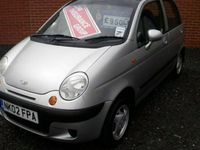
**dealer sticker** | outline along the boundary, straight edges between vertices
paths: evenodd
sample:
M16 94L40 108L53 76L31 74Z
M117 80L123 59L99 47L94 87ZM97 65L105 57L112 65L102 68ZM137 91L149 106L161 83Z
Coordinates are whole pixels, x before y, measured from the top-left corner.
M70 30L71 36L78 38L83 38L99 34L100 33L101 33L90 12L86 6L82 5L80 6L69 6L63 10Z
M126 29L125 27L116 27L115 34L116 37L123 37L125 33Z

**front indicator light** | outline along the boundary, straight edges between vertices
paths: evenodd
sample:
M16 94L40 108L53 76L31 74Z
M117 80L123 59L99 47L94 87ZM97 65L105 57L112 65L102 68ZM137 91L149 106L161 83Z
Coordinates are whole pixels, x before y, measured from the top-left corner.
M52 96L49 100L49 104L52 106L54 106L57 102L57 97L56 96Z

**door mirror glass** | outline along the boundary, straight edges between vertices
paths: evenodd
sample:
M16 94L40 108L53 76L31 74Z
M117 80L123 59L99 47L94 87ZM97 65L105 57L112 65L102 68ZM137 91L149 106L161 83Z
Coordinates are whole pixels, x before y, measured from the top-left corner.
M151 29L149 30L148 31L149 44L148 42L145 47L147 49L149 49L153 42L161 40L163 36L162 32L158 30L154 29Z
M148 30L148 34L149 40L150 41L152 42L161 40L163 36L162 32L158 30L152 29L150 30Z

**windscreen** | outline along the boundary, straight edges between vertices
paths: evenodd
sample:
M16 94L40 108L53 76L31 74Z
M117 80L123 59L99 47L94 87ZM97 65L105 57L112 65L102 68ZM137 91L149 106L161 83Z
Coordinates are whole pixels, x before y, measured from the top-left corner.
M111 46L121 44L125 42L128 36L133 18L137 7L139 3L139 0L76 0L61 8L37 33L31 36L31 40L37 42L55 45L66 46L85 47L98 48L96 47Z
M98 0L94 1L88 0L80 0L72 3L66 6L58 13L56 17L55 17L42 29L40 33L44 34L53 35L57 34L62 35L71 36L80 39L95 37L103 36L116 37L124 37L129 25L131 18L136 7L134 2L129 0L111 0Z

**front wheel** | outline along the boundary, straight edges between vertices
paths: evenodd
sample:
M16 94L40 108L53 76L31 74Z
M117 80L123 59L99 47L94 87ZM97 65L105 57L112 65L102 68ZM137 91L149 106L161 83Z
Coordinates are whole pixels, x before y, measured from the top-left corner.
M125 134L129 124L130 120L130 108L128 103L124 100L119 100L115 103L114 103L109 112L105 121L104 126L102 132L101 140L104 145L107 146L114 146L118 144L123 138Z

